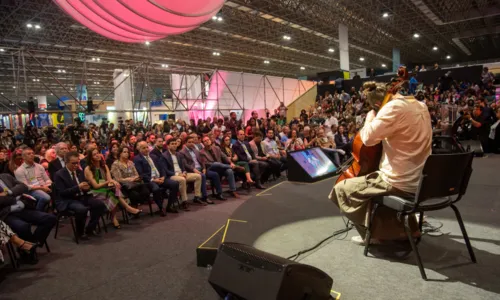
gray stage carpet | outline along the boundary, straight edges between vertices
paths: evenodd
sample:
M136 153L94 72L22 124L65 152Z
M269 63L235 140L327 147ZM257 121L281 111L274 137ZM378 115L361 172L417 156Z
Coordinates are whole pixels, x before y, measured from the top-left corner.
M209 270L196 267L195 248L230 218L248 221L231 227L227 234L227 240L248 243L260 249L282 256L288 256L313 245L345 225L336 208L327 198L333 179L314 184L299 184L284 182L260 194L226 202L165 218L145 216L134 225L123 225L120 231L112 230L102 238L77 245L70 240L70 226L63 227L59 240L50 239L51 253L41 252L39 265L12 272L6 267L0 268L0 299L201 299L214 300L218 298L207 283ZM334 280L334 289L342 294L341 299L500 299L500 236L498 212L500 207L500 182L497 177L500 167L500 156L475 159L473 176L466 196L459 204L479 264L471 264L452 210L432 214L427 220L435 226L442 224L442 237L425 236L419 246L429 282L422 281L412 255L402 259L385 252L365 258L360 247L349 242L354 230L344 239L331 240L318 249L299 258L300 262L316 266L331 275Z

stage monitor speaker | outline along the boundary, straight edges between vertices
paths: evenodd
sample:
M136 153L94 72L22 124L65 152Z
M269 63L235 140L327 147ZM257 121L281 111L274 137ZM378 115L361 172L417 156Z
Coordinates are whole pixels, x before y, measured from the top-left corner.
M317 147L307 149L289 152L287 156L288 176L288 181L301 182L314 182L336 175L337 168L330 158L327 156L322 149Z
M480 142L481 141L473 140L462 140L464 141L460 141L460 143L467 153L468 152L474 152L474 156L479 157L483 157L484 155L484 151Z
M259 250L247 245L236 243L222 243L220 247L208 281L222 299L271 300L325 300L329 299L333 282L332 278L324 272L314 267L302 264Z

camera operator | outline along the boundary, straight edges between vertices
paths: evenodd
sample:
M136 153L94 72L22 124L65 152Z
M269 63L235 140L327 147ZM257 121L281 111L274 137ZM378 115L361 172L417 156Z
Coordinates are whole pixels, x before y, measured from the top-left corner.
M469 132L469 138L480 141L484 152L489 153L489 143L488 138L490 130L490 123L487 119L483 112L483 108L479 105L475 105L472 115L470 114L464 114L464 119L470 121L471 126Z

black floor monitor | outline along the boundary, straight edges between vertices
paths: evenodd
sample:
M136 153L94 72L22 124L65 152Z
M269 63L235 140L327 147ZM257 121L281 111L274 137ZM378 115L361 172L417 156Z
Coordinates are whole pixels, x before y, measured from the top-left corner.
M314 182L335 175L337 168L324 152L319 148L311 148L297 151L289 152L287 157L288 163L288 180L298 182Z

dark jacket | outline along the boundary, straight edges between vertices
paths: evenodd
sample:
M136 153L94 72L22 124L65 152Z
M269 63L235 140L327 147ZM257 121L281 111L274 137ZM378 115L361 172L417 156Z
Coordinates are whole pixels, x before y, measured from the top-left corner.
M347 134L348 133L344 133L346 140L348 142L344 143L340 134L338 132L335 136L334 134L334 141L336 145L337 148L343 147L345 145L349 143L349 138Z
M195 163L187 147L184 147L182 151L178 152L183 158L184 162L184 166L187 172L194 172L195 167ZM205 170L205 166L202 159L200 152L195 146L194 152L197 159L203 171L204 168Z
M8 174L0 174L0 180L2 180L4 184L8 187L11 192L11 194L4 196L0 196L0 220L4 220L6 216L10 213L10 206L17 203L15 198L29 191L28 187L24 184L20 182L14 177Z
M174 164L172 158L170 151L165 151L162 155L160 160L163 170L167 177L175 176ZM175 154L178 162L178 164L182 172L186 172L184 159L182 155L178 152Z
M50 162L48 167L49 175L50 179L54 182L55 181L54 178L56 172L63 168L63 167L59 159L59 157L55 157L57 158Z
M151 182L151 171L152 173L151 167L146 159L142 154L140 154L134 157L134 163L138 173L144 183L148 183ZM161 177L165 176L163 169L159 161L153 157L151 157L152 160L159 173L160 178Z
M68 201L73 200L78 200L89 195L87 192L80 191L79 186L75 184L70 173L67 168L63 168L55 173L54 184L55 182L55 197L56 207L58 211L63 211L67 209ZM75 171L79 183L87 182L84 175L83 171L79 169Z
M246 147L252 159L255 159L256 158L255 154L252 149L252 148L249 143L245 141L243 142L237 141L233 146L232 148L233 152L237 155L238 159L238 161L241 161L248 162L249 160L243 147L241 143L245 144Z
M154 149L150 151L150 157L151 157L157 160L160 160L163 152L159 150L155 147L154 148Z

